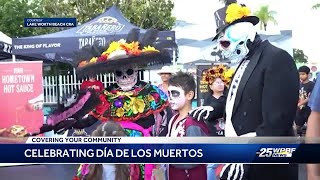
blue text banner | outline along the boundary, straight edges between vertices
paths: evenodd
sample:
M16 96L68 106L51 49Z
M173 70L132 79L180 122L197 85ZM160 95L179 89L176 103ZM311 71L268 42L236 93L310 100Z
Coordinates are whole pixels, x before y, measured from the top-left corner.
M188 163L192 164L221 163L311 163L319 163L320 161L318 154L320 150L320 144L199 144L195 143L185 144L123 144L111 143L109 144L20 144L0 144L0 163L37 163L41 164L56 163L58 164L83 163L155 163L159 164L166 163Z

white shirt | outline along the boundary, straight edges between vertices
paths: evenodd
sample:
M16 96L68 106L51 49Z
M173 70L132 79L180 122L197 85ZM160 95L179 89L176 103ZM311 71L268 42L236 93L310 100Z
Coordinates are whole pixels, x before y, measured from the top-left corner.
M103 164L103 178L101 179L106 180L116 180L115 177L115 173L116 169L114 164Z
M227 97L226 106L226 114L225 133L225 137L236 137L238 136L234 128L231 120L232 118L232 114L236 97L239 84L247 66L249 62L249 60L244 60L240 65L234 76L233 80L230 86L229 92Z

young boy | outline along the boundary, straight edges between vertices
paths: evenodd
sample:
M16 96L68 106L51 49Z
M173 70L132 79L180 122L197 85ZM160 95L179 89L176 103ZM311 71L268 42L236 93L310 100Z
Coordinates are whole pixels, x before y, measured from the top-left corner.
M310 81L309 82L309 78L310 68L306 66L302 66L299 68L300 84L299 97L299 101L297 106L298 108L295 121L296 126L297 134L301 136L303 134L302 129L302 128L304 125L306 123L311 111L309 106L307 106L309 99L309 97L312 91L314 86L314 82Z
M206 125L203 121L197 121L188 116L189 111L191 111L192 107L192 101L195 95L196 84L193 75L188 73L178 72L177 74L172 76L169 81L168 94L169 92L169 101L172 109L178 112L172 117L169 122L168 127L168 132L167 137L174 137L197 136L209 136L209 131ZM169 180L183 179L196 180L207 180L206 165L201 165L187 164L185 165L169 165Z

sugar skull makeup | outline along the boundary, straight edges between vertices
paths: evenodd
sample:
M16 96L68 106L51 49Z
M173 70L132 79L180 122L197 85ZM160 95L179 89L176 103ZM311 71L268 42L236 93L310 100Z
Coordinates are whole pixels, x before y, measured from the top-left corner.
M255 37L256 33L256 32L255 28L253 24L249 22L241 22L243 23L239 23L232 25L226 29L224 33L220 34L218 40L220 50L221 49L223 57L231 61L231 63L237 63L241 61L242 59L246 57L249 52L249 50L247 46L247 42L249 39L252 43Z
M169 100L171 107L174 110L178 110L182 108L185 105L186 99L185 93L183 89L179 87L173 86L169 86L168 88Z
M115 79L118 86L124 91L128 91L132 89L137 82L138 78L138 68L136 67L129 66L125 66L118 69L114 72L115 76Z

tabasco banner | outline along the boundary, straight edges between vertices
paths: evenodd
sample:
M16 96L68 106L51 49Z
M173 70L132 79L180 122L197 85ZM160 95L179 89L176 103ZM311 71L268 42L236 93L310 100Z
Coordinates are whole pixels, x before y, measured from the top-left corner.
M20 137L24 136L27 132L36 132L43 123L43 119L44 117L42 109L44 100L42 82L42 62L37 61L35 62L8 62L0 63L0 97L1 101L0 122L0 137Z

